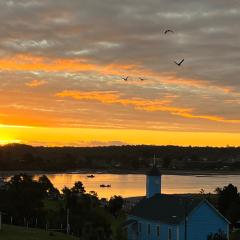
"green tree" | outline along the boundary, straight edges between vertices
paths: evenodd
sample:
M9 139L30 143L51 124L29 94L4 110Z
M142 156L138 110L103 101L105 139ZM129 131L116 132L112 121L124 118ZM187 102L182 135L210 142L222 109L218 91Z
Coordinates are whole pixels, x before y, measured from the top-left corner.
M12 177L7 184L5 195L6 202L5 203L5 209L6 213L19 219L28 218L32 218L41 215L43 208L43 201L45 194L40 184L36 181L32 179L32 177L24 174L20 174Z
M81 181L77 181L77 183L76 181L74 185L71 189L72 193L75 194L84 194L85 193L85 189Z
M42 177L41 175L38 181L39 183L42 187L44 191L48 197L58 197L60 194L58 190L59 189L56 189L46 175L42 175Z
M218 207L221 213L232 221L232 223L233 223L240 218L240 195L239 195L237 187L231 184L229 184L229 185L222 188L218 188L214 191L217 193L218 199Z
M122 208L124 202L122 197L120 196L116 196L115 194L115 196L110 198L108 207L111 214L113 214L114 216L118 216L117 215Z

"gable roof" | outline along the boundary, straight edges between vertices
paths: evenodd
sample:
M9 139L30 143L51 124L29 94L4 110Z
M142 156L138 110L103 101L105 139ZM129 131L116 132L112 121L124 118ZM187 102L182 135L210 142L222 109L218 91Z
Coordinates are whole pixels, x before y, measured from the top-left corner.
M208 205L210 208L211 208L222 218L229 224L231 224L231 222L218 211L209 201L205 200L205 201Z
M180 223L185 217L185 216L190 214L190 212L203 202L204 200L200 198L195 198L183 196L171 195L157 194L150 198L146 198L141 201L133 208L129 214L135 216L150 220L157 221L174 224Z

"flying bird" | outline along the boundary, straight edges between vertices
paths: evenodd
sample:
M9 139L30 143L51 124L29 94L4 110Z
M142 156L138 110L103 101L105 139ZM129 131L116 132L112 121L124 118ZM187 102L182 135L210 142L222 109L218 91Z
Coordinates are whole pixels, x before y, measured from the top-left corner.
M174 33L174 31L170 29L168 29L164 31L164 34L173 33Z
M175 64L179 66L181 66L181 65L184 61L184 60L183 58L180 62L174 61Z
M124 78L124 77L121 78L125 81L129 80L128 79L128 75L127 77Z
M140 77L138 78L142 81L147 80L145 79Z

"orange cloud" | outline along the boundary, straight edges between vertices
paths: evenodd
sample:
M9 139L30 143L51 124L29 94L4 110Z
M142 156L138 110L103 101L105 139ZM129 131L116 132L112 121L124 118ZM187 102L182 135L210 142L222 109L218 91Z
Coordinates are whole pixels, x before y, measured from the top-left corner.
M227 123L240 123L240 120L238 119L226 119L220 116L203 115L196 115L188 113L182 113L178 114L174 114L177 115L187 118L198 119L203 119L213 121Z
M17 56L2 58L0 60L0 69L4 70L13 71L35 71L58 72L62 72L67 71L72 72L76 72L95 71L104 74L115 74L119 73L124 70L130 70L134 68L134 65L119 65L113 64L105 66L94 64L89 63L84 59L75 60L71 59L51 59L43 57L36 56L30 55L15 55Z
M32 81L25 83L25 85L32 88L37 87L38 87L47 83L46 81L42 80L32 80Z
M138 98L131 98L129 99L125 98L121 98L121 96L118 92L114 91L93 91L87 92L70 90L66 90L56 94L56 96L61 97L69 97L78 100L92 100L107 104L116 104L129 105L133 106L137 109L148 111L157 111L168 112L171 114L179 116L186 118L197 119L202 119L219 122L230 123L240 123L240 120L230 119L226 119L220 116L202 115L198 115L193 113L193 109L189 108L182 108L170 106L168 105L172 102L169 100L149 100Z
M169 112L182 113L191 111L191 109L183 108L179 108L168 106L166 105L172 102L168 99L169 100L149 100L138 98L129 98L131 99L123 98L120 96L122 95L115 91L94 91L86 92L70 90L66 90L56 94L56 96L61 97L70 97L74 99L81 100L94 100L103 103L110 104L114 104L131 105L135 107L137 109L148 111L165 111Z
M82 58L77 60L75 59L62 59L64 58L51 59L46 57L36 56L29 54L24 55L19 54L11 57L0 58L0 70L15 71L34 71L57 72L86 72L90 71L95 72L106 75L116 75L121 76L123 72L131 76L146 76L148 80L140 84L147 84L152 83L155 81L160 81L167 84L181 85L205 88L209 88L209 83L205 81L194 79L180 78L172 72L168 73L161 73L152 71L142 67L140 64L109 64L105 65L89 63L86 59ZM232 92L234 90L231 88L211 85L211 88L226 93ZM129 84L139 84L139 81L129 81Z
M212 91L220 92L225 94L234 92L234 89L230 87L213 85L207 81L205 81L198 79L182 78L178 76L173 72L161 73L147 69L143 67L139 63L131 64L111 64L103 65L99 64L91 63L87 60L83 58L79 59L67 59L61 58L51 59L46 57L36 56L29 54L24 55L19 54L11 57L0 58L0 70L15 71L41 71L54 73L59 72L95 72L99 74L106 75L111 75L122 76L123 73L132 77L131 81L124 84L141 85L153 84L159 82L170 85L183 87L183 86L206 89ZM138 81L138 76L146 76L147 80L143 82Z

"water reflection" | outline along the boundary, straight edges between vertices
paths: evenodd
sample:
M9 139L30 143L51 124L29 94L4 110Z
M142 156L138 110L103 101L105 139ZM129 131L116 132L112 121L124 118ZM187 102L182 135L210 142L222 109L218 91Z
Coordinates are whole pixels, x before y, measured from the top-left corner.
M78 181L82 181L84 185L87 192L91 191L95 191L100 198L109 198L114 195L120 195L124 197L137 196L141 196L145 195L146 176L141 174L94 174L95 178L88 178L87 176L92 173L84 174L80 174L75 173L71 174L49 174L47 175L54 185L56 187L60 190L64 188L64 186L69 187L73 186L74 182ZM162 178L162 192L167 194L178 193L199 193L200 189L204 189L206 193L207 192L212 192L218 187L222 187L230 183L240 187L240 176L235 175L199 176L191 176L169 175L163 175ZM112 188L101 188L100 185L103 184L110 184ZM40 176L36 176L37 179Z

